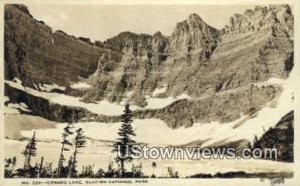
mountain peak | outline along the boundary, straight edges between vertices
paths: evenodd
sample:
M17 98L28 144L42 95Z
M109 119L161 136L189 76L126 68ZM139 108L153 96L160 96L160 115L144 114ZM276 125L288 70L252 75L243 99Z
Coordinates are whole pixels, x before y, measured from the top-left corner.
M162 36L162 33L160 31L156 31L158 32L155 32L154 36Z
M199 15L195 13L191 14L188 18L188 21L191 22L203 22L203 21Z
M261 30L268 28L271 30L273 35L279 35L277 34L285 35L287 32L291 37L293 34L293 28L294 20L293 15L289 6L290 5L271 5L267 6L257 6L253 9L248 9L242 14L235 14L230 18L229 23L224 29L225 33L236 34L248 32L253 32ZM279 27L281 28L275 29L272 27Z

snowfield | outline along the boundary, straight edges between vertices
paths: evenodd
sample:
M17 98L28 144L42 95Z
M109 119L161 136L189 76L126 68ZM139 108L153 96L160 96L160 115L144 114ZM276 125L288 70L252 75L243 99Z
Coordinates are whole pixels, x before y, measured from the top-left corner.
M169 127L162 121L158 119L137 119L133 121L132 126L136 134L135 139L137 142L150 144L155 145L161 145L165 146L170 145L180 145L188 143L192 141L203 139L214 138L218 136L224 136L223 139L231 136L226 134L227 131L234 130L230 127L235 123L229 124L220 124L216 122L212 123L204 124L196 124L192 127L188 128L182 127L178 129L174 130ZM77 123L73 126L76 128L80 127L84 129L85 135L93 139L109 141L114 141L118 137L117 133L122 123L109 123L89 122L87 123ZM60 140L63 129L66 125L66 123L61 123L56 125L56 128L50 129L35 130L37 139L44 140ZM21 131L22 136L27 137L32 136L33 131L29 131Z
M182 145L197 141L207 140L200 146L205 147L221 141L227 142L245 139L252 142L255 134L259 137L267 130L271 127L275 126L280 119L294 108L294 102L293 98L295 88L294 84L296 76L294 71L287 80L277 81L272 80L260 84L263 86L271 82L282 85L283 91L281 95L277 100L276 107L273 100L268 106L259 111L256 116L251 118L241 114L241 118L233 122L227 123L212 122L210 123L195 123L194 126L189 128L181 127L177 129L171 129L162 120L156 119L135 119L132 124L136 134L134 139L140 143L145 143L151 146L159 146ZM272 171L285 172L293 172L293 164L266 160L210 160L166 160L158 159L154 161L159 165L156 171L156 175L167 176L167 167L170 166L180 171L180 176L187 176L201 172L204 173L210 173L234 171L257 172L268 172ZM85 134L88 138L88 144L79 155L79 166L86 164L96 165L94 169L102 168L106 169L109 163L113 161L113 155L111 152L111 142L117 138L117 133L122 123L110 123L89 122L74 124L74 128L83 128ZM30 138L35 130L36 132L36 138L44 142L38 142L38 156L33 159L38 162L43 155L46 161L56 162L59 157L48 153L50 151L59 154L61 134L67 123L57 123L53 127L40 129L34 128L19 131L22 136ZM35 90L26 88L26 90L32 94L42 96L54 102L63 102L66 104L80 105L91 110L108 114L118 114L123 112L123 106L103 101L97 104L88 104L80 102L77 98L60 94L44 92L42 93ZM6 138L5 143L6 152L5 156L8 157L17 155L21 159L21 152L25 145L26 141L9 140ZM164 106L178 99L189 99L188 95L183 95L176 98L167 98L163 99L147 97L148 107L154 108L158 105ZM134 160L134 164L143 163L143 172L149 175L154 171L151 167L152 160L140 159L142 160ZM26 108L25 104L15 105L11 104L10 108ZM13 82L8 82L12 86L20 86ZM9 99L5 97L6 102ZM25 88L21 86L20 89Z
M112 103L106 100L103 100L99 102L93 103L86 103L81 101L81 98L58 93L48 92L54 88L57 88L57 86L44 85L44 87L48 87L43 89L46 92L42 92L28 87L24 87L19 79L15 78L15 82L13 81L9 81L5 80L5 83L14 88L19 89L25 91L29 94L46 99L53 103L63 105L77 107L81 107L86 109L93 113L107 115L107 116L120 115L123 113L124 107L126 100L122 100L121 104L116 103ZM174 97L162 98L155 98L148 96L146 100L148 104L144 109L156 109L165 107L174 102L181 99L186 99L190 96L183 94L175 98ZM84 86L88 85L80 83L73 85L78 88ZM135 105L131 105L131 110L136 110L141 108ZM132 91L127 94L127 97L132 95L133 93Z
M290 74L288 79L284 80L280 80L273 78L267 82L269 83L271 82L282 85L283 91L278 99L277 103L275 107L273 106L271 101L268 106L259 111L256 117L251 119L246 120L241 126L237 128L238 133L229 140L241 139L240 135L244 136L244 138L249 139L251 143L253 140L253 136L256 135L259 137L264 134L264 129L267 130L271 127L274 127L279 120L285 115L291 111L295 108L294 102L295 86L295 82L298 82L295 70L293 70Z
M287 80L271 80L265 83L275 82L282 84L283 91L277 102L277 106L274 107L272 103L274 100L266 107L259 111L256 116L251 118L241 115L241 118L233 122L227 123L212 122L210 123L195 123L193 127L188 128L182 127L174 130L168 127L162 120L156 119L135 119L132 125L137 135L135 140L142 143L166 145L181 145L200 140L208 140L201 146L208 146L221 141L227 140L227 142L245 139L252 142L255 135L259 137L263 135L264 131L274 126L284 115L293 110L294 106L293 99L295 74L293 71ZM123 113L123 106L116 103L111 103L105 100L97 103L84 103L80 101L80 98L54 93L40 92L33 89L25 88L29 93L49 99L51 102L61 104L61 103L72 106L77 106L85 108L92 112L108 115L119 115ZM79 123L75 126L84 128L86 135L91 138L101 140L108 140L112 141L116 139L116 135L121 123L105 123L90 122L86 123ZM148 104L146 108L157 108L164 107L179 99L189 99L188 95L184 94L175 98L170 97L166 98L155 98L148 96L147 99ZM60 139L62 129L65 124L57 124L56 129L37 130L37 137L56 139ZM22 131L21 133L26 137L30 137L32 133L31 131ZM7 82L12 86L22 89L24 87L12 82ZM138 109L138 107L132 106L132 110Z
M212 122L210 123L195 123L192 127L188 128L182 127L174 130L168 127L162 120L156 119L135 119L132 124L133 127L137 135L135 140L138 142L159 145L183 145L194 141L207 140L202 146L209 146L217 142L228 140L227 142L245 139L252 142L255 135L259 137L263 135L264 131L276 125L276 124L284 115L293 110L294 106L293 100L294 86L293 84L295 76L293 71L290 75L289 79L283 81L282 84L284 90L278 100L277 106L272 106L271 101L269 105L258 112L256 117L249 118L249 116L241 116L241 118L233 122L227 123ZM117 131L121 124L122 123L107 123L89 122L87 123L79 123L74 126L78 127L82 127L88 137L95 139L112 141L116 139ZM112 114L112 112L116 114L123 112L123 106L110 103L106 101L103 101L98 104L87 104L80 102L75 103L90 110L97 110L104 113L108 110L112 111L105 114ZM57 124L56 129L37 130L37 138L43 138L60 139L62 129L65 124ZM147 100L149 105L145 108L157 108L156 105L165 106L176 100L188 98L188 95L183 95L176 98L167 98L163 99L148 97ZM66 102L70 104L74 103L73 97L61 95L50 99L55 102ZM31 131L21 131L23 136L30 137L32 133Z
M254 83L256 84L254 85L263 86L270 85L274 84L281 85L286 81L284 80L279 78L275 78L273 77L269 79L265 82Z

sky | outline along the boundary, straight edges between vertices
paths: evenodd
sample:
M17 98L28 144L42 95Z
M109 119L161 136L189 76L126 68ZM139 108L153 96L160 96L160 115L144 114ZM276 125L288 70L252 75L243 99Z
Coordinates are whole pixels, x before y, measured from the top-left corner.
M195 13L199 15L206 23L216 28L220 29L229 23L229 18L236 13L242 13L247 9L253 9L254 5L171 5L65 5L30 4L26 4L28 7L31 14L38 20L42 20L54 30L62 30L71 35L78 37L80 36L89 38L93 41L98 40L103 41L114 36L124 31L128 31L140 34L143 33L153 35L155 32L160 31L167 36L171 35L175 27L176 23L187 19L190 14Z

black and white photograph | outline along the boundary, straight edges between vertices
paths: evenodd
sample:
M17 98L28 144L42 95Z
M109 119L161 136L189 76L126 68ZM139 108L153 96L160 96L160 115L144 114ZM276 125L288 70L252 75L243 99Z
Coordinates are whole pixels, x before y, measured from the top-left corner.
M2 37L1 118L1 134L2 153L1 166L3 186L20 185L190 185L225 185L297 185L297 163L299 159L299 131L297 115L299 111L299 34L298 25L299 1L232 1L208 3L204 1L175 3L168 1L115 2L109 1L31 1L3 1L2 6Z

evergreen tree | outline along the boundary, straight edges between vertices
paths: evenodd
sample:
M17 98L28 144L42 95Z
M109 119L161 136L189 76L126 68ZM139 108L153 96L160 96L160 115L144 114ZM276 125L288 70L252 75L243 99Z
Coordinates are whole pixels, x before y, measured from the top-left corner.
M4 174L5 178L9 178L12 177L12 172L10 168L12 163L12 159L10 158L6 159L5 160L5 165Z
M292 162L294 162L294 133L293 122L289 122L285 131L285 135L286 137L284 141L283 142L283 146L285 147L285 151L284 149L281 155L282 157L281 159L285 161Z
M12 170L11 168L12 172L13 172L16 165L17 160L16 159L15 155L12 160Z
M156 162L152 162L152 164L153 172L152 177L155 177L155 169L157 166Z
M68 167L67 165L68 171L68 177L70 177L70 173L73 162L73 158L71 155L68 162Z
M57 177L61 177L65 174L62 173L64 169L63 164L65 160L63 152L71 150L67 147L65 146L72 146L72 144L68 139L69 135L71 135L73 134L72 129L73 128L69 122L66 127L65 126L64 131L62 135L63 138L61 142L62 146L60 153L58 164L57 173Z
M133 120L132 119L132 113L129 107L129 106L128 102L125 106L125 108L124 112L121 117L122 117L122 123L121 127L118 132L119 138L118 137L113 147L113 152L117 152L117 156L114 160L118 163L120 163L121 175L123 177L125 172L124 163L129 162L131 162L133 158L132 159L131 154L133 154L132 149L133 145L136 143L132 138L132 136L136 136L132 128L131 124Z
M79 149L85 147L86 142L86 138L83 133L84 131L83 132L82 128L80 128L76 130L75 145L74 153L73 154L73 158L70 163L71 165L69 170L69 174L68 177L76 177L77 173L76 166L77 168L77 155L79 151Z
M254 137L252 148L253 146L253 150L255 148L261 148L260 141L257 136L256 134Z
M287 142L288 144L292 144L293 146L294 140L294 134L293 123L291 122L289 122L287 126L286 133Z
M36 156L36 149L37 151L36 145L35 132L34 132L32 137L22 153L25 157L24 165L23 169L26 170L28 170L30 168L31 158Z
M6 159L5 160L6 164L5 165L5 169L6 167L8 171L9 170L12 162L12 159L10 158Z
M41 177L41 175L43 167L44 158L42 155L41 160L39 167L38 173L38 177Z

